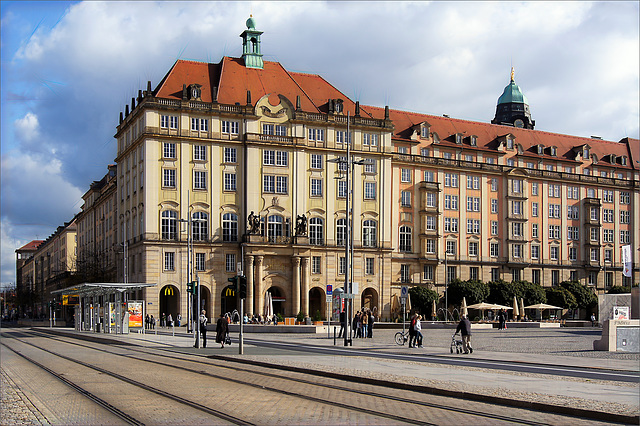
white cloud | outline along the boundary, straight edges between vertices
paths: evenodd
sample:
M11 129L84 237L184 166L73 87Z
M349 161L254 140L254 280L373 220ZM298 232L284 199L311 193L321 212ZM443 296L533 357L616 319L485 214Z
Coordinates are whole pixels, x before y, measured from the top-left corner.
M21 140L28 143L32 142L40 137L38 117L34 114L32 112L28 112L24 117L19 119L14 122L15 132L16 130L16 136Z

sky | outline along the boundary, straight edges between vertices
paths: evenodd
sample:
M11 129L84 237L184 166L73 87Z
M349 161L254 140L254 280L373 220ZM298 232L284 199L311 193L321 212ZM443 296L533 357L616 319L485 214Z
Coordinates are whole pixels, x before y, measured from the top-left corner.
M34 239L45 239L82 209L82 197L93 181L102 179L116 155L115 134L119 113L150 79L154 88L177 59L217 63L224 56L241 57L241 33L246 29L245 22L251 13L262 36L263 59L280 62L287 70L320 75L350 98L364 104L483 122L492 120L497 102L515 67L515 80L527 97L537 130L617 141L625 137L639 138L639 15L639 1L569 2L396 1L218 2L125 2L1 1L0 6L1 105L0 230L0 285L10 287L15 281L15 250Z

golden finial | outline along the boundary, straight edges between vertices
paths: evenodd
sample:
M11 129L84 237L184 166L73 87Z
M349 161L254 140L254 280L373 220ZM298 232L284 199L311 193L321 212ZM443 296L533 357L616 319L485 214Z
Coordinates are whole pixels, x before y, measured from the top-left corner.
M511 67L511 82L514 82L514 67Z

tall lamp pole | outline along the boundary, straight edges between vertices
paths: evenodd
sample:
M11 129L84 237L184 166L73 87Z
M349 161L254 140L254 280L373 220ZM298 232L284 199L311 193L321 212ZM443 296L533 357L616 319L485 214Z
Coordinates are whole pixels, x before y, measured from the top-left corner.
M355 164L360 165L371 164L371 160L353 160L351 156L350 147L351 140L350 133L350 115L348 111L347 116L346 153L346 159L337 158L332 160L327 160L330 162L338 163L340 171L343 165L346 165L345 170L346 208L345 241L345 280L344 287L345 309L344 340L344 347L352 344L350 328L350 306L352 306L352 299L354 298L352 286L352 267L353 245L351 240L352 236L351 228L352 224L352 212L350 200L353 191L350 172L354 172Z

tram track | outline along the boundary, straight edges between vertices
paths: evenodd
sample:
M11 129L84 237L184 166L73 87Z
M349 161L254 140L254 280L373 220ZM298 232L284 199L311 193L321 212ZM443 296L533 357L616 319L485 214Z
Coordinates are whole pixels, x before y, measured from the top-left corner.
M139 346L135 348L135 352L162 359L150 359L127 353L119 353L89 345L69 341L43 333L39 333L32 331L32 333L70 345L79 346L93 350L140 361L177 369L264 390L283 394L297 398L301 398L318 403L327 404L327 400L309 395L301 395L299 390L293 391L271 386L265 386L264 381L251 384L244 379L230 376L239 372L249 375L257 375L270 380L282 380L295 383L288 388L298 389L302 386L319 386L337 392L342 392L347 395L356 393L367 397L381 399L402 405L409 405L422 408L448 411L476 418L476 423L484 423L488 421L536 425L550 424L530 419L503 415L425 401L417 401L414 397L400 396L390 394L390 389L379 386L384 392L364 388L360 385L354 387L354 383L348 383L338 384L325 381L318 383L318 377L306 373L309 378L304 378L303 372L293 377L291 372L281 373L272 372L278 369L271 366L267 368L273 371L266 371L267 367L261 366L262 371L256 371L256 365L250 368L241 368L236 365L228 365L206 364L220 369L224 369L231 374L216 374L204 371L201 358L197 360L186 359L182 356L169 355L164 351L160 354L151 352ZM402 422L410 424L430 424L422 418L418 419L378 410L374 410L338 402L334 399L331 404L345 409L358 411L370 415L389 418L397 422ZM27 342L26 344L33 345L54 355L63 357L73 362L77 362L92 368L97 368L105 374L116 374L57 353ZM195 368L188 367L183 364L197 364ZM126 381L131 382L130 378L122 377ZM131 349L119 347L129 352ZM343 401L350 398L338 398ZM183 365L178 366L175 362L179 362Z

